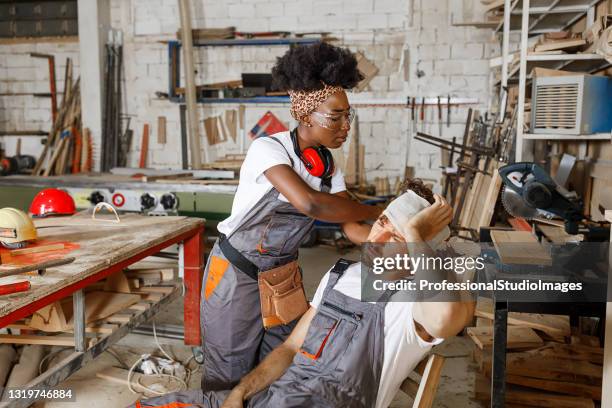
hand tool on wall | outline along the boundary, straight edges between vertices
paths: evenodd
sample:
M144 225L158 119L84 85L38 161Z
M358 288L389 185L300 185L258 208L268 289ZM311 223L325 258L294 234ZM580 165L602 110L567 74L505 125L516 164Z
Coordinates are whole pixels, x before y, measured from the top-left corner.
M417 129L416 124L417 120L416 113L416 97L413 97L412 100L411 104L412 116L412 126L413 134L416 134Z
M425 97L423 97L421 103L420 119L421 121L421 131L424 131L425 113Z
M451 184L451 176L452 175L448 174L448 169L449 169L453 167L454 149L450 150L448 162L446 168L444 169L444 173L445 177L443 191L443 197L447 199L447 200L451 199L448 196L449 188ZM453 137L452 140L453 146L456 142L456 137Z
M442 137L442 109L441 100L440 96L437 97L438 115L438 122L439 132L439 136Z
M447 97L447 128L450 127L451 117L451 98L449 94Z

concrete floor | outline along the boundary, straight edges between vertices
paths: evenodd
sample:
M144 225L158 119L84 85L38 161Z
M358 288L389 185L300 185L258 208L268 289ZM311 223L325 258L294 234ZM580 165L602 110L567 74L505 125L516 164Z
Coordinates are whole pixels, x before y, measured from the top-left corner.
M133 403L139 396L131 392L126 385L112 383L95 377L95 373L108 367L121 366L115 357L108 353L104 353L63 383L60 387L71 388L76 396L76 402L64 403L54 402L38 403L33 406L39 408L82 407L93 408L122 407ZM437 347L436 352L447 357L435 401L434 406L442 408L481 407L480 403L471 399L475 377L475 367L470 356L472 345L470 341L460 336L448 341ZM323 247L301 249L300 259L304 272L305 289L309 298L314 294L321 276L335 263L339 256L335 249ZM152 336L129 334L111 348L126 364L131 365L144 353L160 354ZM191 355L191 349L178 340L159 338L161 346L177 360L185 362ZM182 324L182 302L180 298L155 318L156 324ZM404 408L412 406L412 401L405 393L399 392L390 408ZM199 387L201 375L200 367L192 360L189 364L191 369L195 370L189 382L190 389ZM350 259L359 259L359 253L354 250L340 256ZM61 354L52 361L56 362L61 358Z

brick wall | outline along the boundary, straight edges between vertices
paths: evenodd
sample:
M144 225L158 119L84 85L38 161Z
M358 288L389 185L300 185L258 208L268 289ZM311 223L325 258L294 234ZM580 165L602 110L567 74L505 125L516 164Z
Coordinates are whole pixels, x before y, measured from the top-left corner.
M429 97L445 96L476 98L483 109L489 102L489 78L488 57L496 53L491 31L451 26L452 21L477 20L480 16L469 0L316 0L312 1L278 0L192 0L193 28L234 26L241 31L287 30L292 31L329 31L340 40L339 44L362 52L379 67L380 71L360 98L396 99L408 96ZM167 48L160 41L172 39L179 26L177 0L111 0L112 26L124 32L125 88L125 113L133 115L131 125L135 132L129 164L135 165L139 155L140 136L145 122L151 126L148 162L152 167L180 167L179 106L155 97L155 91L168 91ZM366 145L366 166L369 178L399 175L408 151L409 165L415 166L418 176L435 180L439 174L439 149L417 142L410 142L410 111L402 108L364 107L358 110L361 141ZM286 51L286 47L229 47L199 48L196 53L197 83L238 79L241 72L268 72L277 58ZM0 45L0 92L17 89L17 84L42 92L47 90L46 67L43 61L29 59L26 54L33 50L55 53L62 65L64 55L71 55L78 66L78 44ZM0 99L0 129L27 128L49 129L48 100L21 99ZM266 110L271 110L283 120L290 122L287 106L247 105L246 122L249 129ZM443 126L443 137L461 136L467 108L457 107L452 109L452 127ZM229 142L208 147L203 136L202 143L210 159L240 151L240 143ZM424 131L438 135L437 108L427 108ZM200 119L219 114L225 109L238 107L223 105L200 105ZM167 117L167 144L157 145L157 116ZM11 155L12 138L4 138L7 151ZM58 80L61 76L62 67L58 65Z

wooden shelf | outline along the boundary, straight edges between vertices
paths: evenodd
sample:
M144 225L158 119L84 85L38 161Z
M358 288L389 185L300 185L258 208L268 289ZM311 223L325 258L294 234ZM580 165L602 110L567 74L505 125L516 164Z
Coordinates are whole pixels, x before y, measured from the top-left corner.
M604 60L605 58L598 54L590 53L586 53L580 54L527 54L527 61L569 61L592 60Z
M565 30L588 13L589 8L596 4L601 0L573 0L571 5L565 5L562 1L539 0L531 0L529 10L529 35L534 35ZM510 31L520 31L523 11L522 0L517 0L512 3L510 14ZM496 33L503 29L503 21L495 29Z
M526 133L522 135L524 139L534 140L538 140L575 141L582 141L605 140L612 141L612 133L598 133L587 135L578 135L556 134L542 134Z
M318 38L264 38L242 39L207 40L194 40L193 46L197 47L212 46L261 46L280 45L303 44L311 44L327 40L326 38L322 37Z

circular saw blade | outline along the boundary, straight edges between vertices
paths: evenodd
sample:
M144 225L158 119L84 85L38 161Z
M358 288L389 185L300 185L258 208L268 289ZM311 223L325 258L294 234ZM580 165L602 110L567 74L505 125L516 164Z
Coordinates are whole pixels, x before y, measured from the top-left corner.
M522 197L522 196L512 189L504 186L502 193L502 203L507 212L514 217L518 217L527 219L531 219L535 218L538 214L538 209L528 206Z

